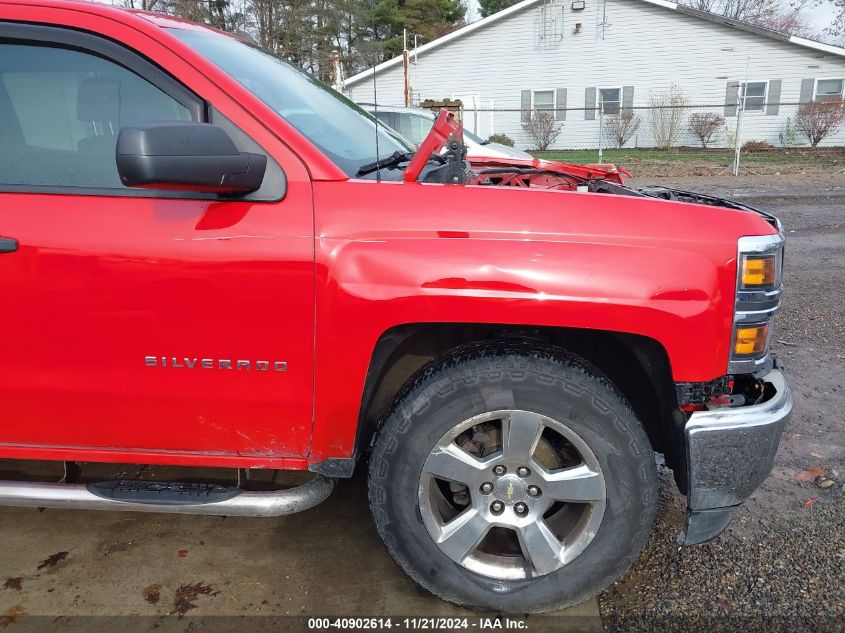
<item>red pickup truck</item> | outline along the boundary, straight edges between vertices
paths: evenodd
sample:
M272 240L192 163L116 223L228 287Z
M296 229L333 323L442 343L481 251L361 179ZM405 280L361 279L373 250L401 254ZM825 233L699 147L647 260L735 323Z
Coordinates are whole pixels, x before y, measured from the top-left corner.
M578 602L608 585L629 566L649 535L657 499L656 451L663 454L689 507L680 543L702 543L722 532L735 509L767 475L793 402L790 390L769 349L771 320L779 304L784 240L777 218L735 202L659 187L631 188L615 170L535 161L490 161L465 156L460 125L444 112L418 152L339 94L309 76L228 34L169 17L81 2L0 0L0 281L2 320L0 459L65 462L60 483L11 478L0 483L0 505L277 517L311 507L327 497L335 480L366 466L374 522L396 562L425 589L464 606L513 612L543 611ZM256 489L245 476L230 482L87 480L80 463L160 464L184 467L310 471L314 478L290 489Z

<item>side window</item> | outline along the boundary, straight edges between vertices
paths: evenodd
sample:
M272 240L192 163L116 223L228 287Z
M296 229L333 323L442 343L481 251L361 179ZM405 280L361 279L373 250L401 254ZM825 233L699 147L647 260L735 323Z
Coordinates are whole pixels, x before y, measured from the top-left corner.
M533 92L533 108L535 111L550 110L555 110L555 94L553 90L539 90Z
M120 65L93 54L69 48L0 42L0 185L20 185L124 189L118 177L114 159L117 136L121 127L145 121L191 120L191 112L183 105L140 76Z
M599 91L599 97L600 101L603 105L603 113L609 115L615 115L619 113L621 100L621 88L601 88Z
M842 101L843 97L843 84L845 84L842 79L820 79L816 81L815 97L815 101L834 102Z
M767 93L768 82L749 82L745 85L745 89L743 93L744 103L744 109L747 111L763 111L765 106Z

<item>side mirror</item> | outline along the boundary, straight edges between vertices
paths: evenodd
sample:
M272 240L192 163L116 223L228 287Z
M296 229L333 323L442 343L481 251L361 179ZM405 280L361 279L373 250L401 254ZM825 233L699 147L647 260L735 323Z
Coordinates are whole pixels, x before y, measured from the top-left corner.
M185 122L152 122L120 128L116 149L116 164L121 181L125 186L132 187L231 194L245 194L258 190L262 184L268 160L263 154L239 152L225 130L207 123Z

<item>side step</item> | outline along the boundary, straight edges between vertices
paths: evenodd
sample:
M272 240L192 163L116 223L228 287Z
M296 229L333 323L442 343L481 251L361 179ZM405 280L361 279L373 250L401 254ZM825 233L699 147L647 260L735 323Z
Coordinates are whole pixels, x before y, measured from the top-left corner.
M86 489L93 494L104 499L123 502L170 506L219 503L241 495L244 491L236 487L207 483L193 483L123 480L110 480L87 484Z
M211 484L194 484L163 482L125 481L110 481L87 484L77 484L0 481L0 506L9 506L72 509L97 509L102 510L255 517L269 517L286 515L310 509L326 499L334 488L334 480L319 475L305 484L278 491L247 491L237 488Z

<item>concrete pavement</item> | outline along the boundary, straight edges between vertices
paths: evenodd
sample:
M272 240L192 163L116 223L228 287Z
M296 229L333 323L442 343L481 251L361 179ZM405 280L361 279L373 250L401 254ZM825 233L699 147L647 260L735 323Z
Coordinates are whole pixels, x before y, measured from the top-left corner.
M21 630L28 624L40 631L51 618L26 618L23 614L43 616L148 616L141 620L162 630L201 630L185 628L193 622L205 626L217 616L376 616L381 615L478 616L434 597L418 588L389 558L369 518L364 477L339 483L331 497L320 506L301 514L271 519L255 519L0 507L0 629L5 621L11 631ZM602 631L596 599L554 615L555 630ZM253 624L291 621L254 618L239 622ZM87 620L69 620L61 628L84 625ZM117 628L124 629L132 623L123 619Z

